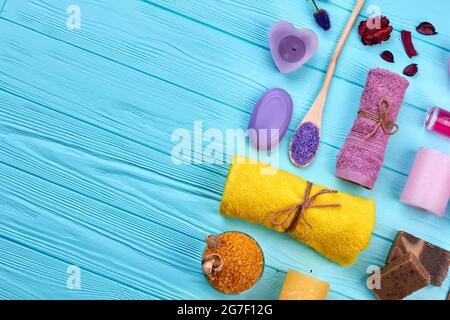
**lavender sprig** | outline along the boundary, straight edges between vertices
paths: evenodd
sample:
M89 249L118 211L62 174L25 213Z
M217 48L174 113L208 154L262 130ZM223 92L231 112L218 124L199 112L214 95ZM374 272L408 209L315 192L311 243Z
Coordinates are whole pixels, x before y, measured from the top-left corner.
M331 27L331 23L329 15L327 11L318 7L315 0L311 0L313 3L316 9L316 13L315 11L314 16L316 22L320 27L326 31L330 29Z

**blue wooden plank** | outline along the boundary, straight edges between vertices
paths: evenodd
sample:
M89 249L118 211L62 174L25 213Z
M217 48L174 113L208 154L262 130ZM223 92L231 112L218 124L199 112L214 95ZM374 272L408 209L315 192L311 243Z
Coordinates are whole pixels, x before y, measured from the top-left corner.
M112 280L100 276L85 269L81 270L80 285L80 289L74 289L67 286L67 268L76 260L62 261L28 248L27 245L21 245L16 242L7 240L3 236L0 242L0 260L2 264L0 275L0 280L2 284L0 288L0 297L3 299L55 299L59 297L63 297L67 299L99 299L99 297L107 297L111 299L144 299L150 297L137 290L131 289L126 285L120 284Z
M245 7L234 1L224 3L218 2L198 1L191 3L180 0L173 1L163 0L146 0L149 4L184 17L191 17L197 22L210 26L263 48L268 48L268 28L278 20L287 20L299 27L310 28L318 32L320 41L319 50L315 57L306 65L325 71L335 45L345 24L349 14L347 9L336 6L332 12L334 24L332 29L327 32L319 30L311 14L311 4L306 2L289 1L274 5L272 1L266 0L248 3ZM413 62L419 63L423 76L414 78L409 94L406 98L406 103L424 110L430 107L430 102L443 105L449 102L447 63L449 48L446 48L450 31L444 28L439 36L426 38L432 38L441 45L437 47L429 45L429 41L420 41L415 44L421 55ZM367 70L372 67L379 66L401 73L404 67L411 62L404 52L403 46L399 39L402 28L398 28L392 35L392 40L379 46L367 47L363 46L356 31L352 32L347 42L337 68L336 76L363 87ZM389 16L393 13L398 14L400 6L407 9L409 0L395 1L395 9L390 5L391 1L378 1L377 6L381 7L383 13ZM391 50L395 54L397 62L393 65L382 61L378 55L385 49ZM416 17L428 3L423 2L414 13ZM442 100L440 95L429 96L429 92L437 91L446 97ZM434 78L435 82L431 85L429 78ZM416 27L411 20L410 29ZM398 24L397 20L393 19L393 25ZM363 11L372 4L367 3ZM446 6L442 1L438 1L442 6ZM415 38L424 39L423 35ZM218 14L223 11L227 14ZM409 13L402 16L410 16ZM397 10L393 12L388 10Z
M89 123L95 119L94 127L125 132L129 139L151 145L149 140L156 139L153 143L160 146L171 132L156 134L144 125L132 130L126 121L119 125L110 119L120 119L120 101L127 101L130 106L142 106L141 113L127 116L129 123L138 124L138 116L145 118L147 113L156 114L152 119L161 117L157 112L164 111L167 120L176 123L180 109L170 111L174 101L167 97L173 96L190 102L183 107L186 118L180 121L192 122L199 113L210 111L208 126L224 121L231 125L242 118L238 112L225 111L223 106L179 89L175 90L168 85L161 86L158 81L113 65L87 53L81 54L75 49L65 48L42 36L30 37L29 33L8 25L6 34L26 37L30 41L26 45L8 36L3 43L9 43L2 58L5 75L2 88L8 91L25 95L27 99L39 104L34 113L30 106L8 110L7 106L19 104L12 101L3 106L2 118L6 123L3 128L21 133L26 137L42 137L56 144L47 146L16 137L27 149L20 151L15 144L3 145L2 159L29 172L36 172L40 177L73 189L82 194L90 193L103 202L110 203L121 210L126 203L127 210L144 216L148 206L133 198L128 202L126 192L120 192L120 185L134 185L136 181L126 179L124 174L119 174L111 181L112 177L100 176L94 172L118 172L116 166L104 165L105 153L125 164L131 161L130 168L119 172L136 171L133 167L150 168L157 166L160 172L172 171L174 178L184 176L186 180L193 180L196 188L192 194L176 195L176 199L184 199L180 203L192 203L192 208L187 208L183 205L170 211L178 219L200 222L207 212L208 220L200 232L187 229L178 223L173 225L173 229L184 230L188 234L195 234L198 240L210 230L244 230L259 239L268 255L267 263L277 270L285 270L289 267L308 271L312 268L316 274L331 281L334 290L355 298L371 298L370 292L362 286L365 267L370 264L382 263L390 242L377 237L372 240L371 246L361 257L357 265L343 269L322 259L316 254L282 235L276 235L258 226L251 226L239 221L223 220L217 214L218 200L226 172L226 166L220 167L219 178L212 176L203 181L198 179L205 176L204 167L193 168L189 166L180 168L170 166L170 160L158 157L158 152L150 152L144 147L126 141L124 150L115 150L111 145L123 145L124 141L109 135L103 138L97 133L94 145L91 138ZM174 207L172 197L158 191L156 186L150 189L149 182L158 181L173 190L180 186L153 175L147 178L145 172L138 171L144 182L134 187L132 194L141 189L143 200L146 194L158 194L158 200L153 207ZM325 183L332 181L332 160L336 154L336 148L324 148L315 169L305 172L305 177ZM434 230L440 221L408 209L404 218L419 219L422 225ZM148 245L137 243L132 231L124 227L124 231L114 233L136 248L148 254ZM395 173L382 174L381 183L387 187L379 193L386 192L394 182L398 191L401 187ZM181 287L188 284L194 297L204 297L205 284L193 284L186 280ZM72 170L70 163L78 163L77 175L57 170L51 165L56 159L65 170ZM30 150L38 150L51 162L35 160L30 164ZM252 297L276 297L276 292L262 290L252 291ZM188 242L190 247L195 248L198 255L200 241L192 243L189 239L181 238L173 241ZM99 226L97 219L103 215L101 211L89 218L86 223ZM77 155L88 150L96 151L94 155L86 155L87 160L83 163ZM381 227L390 229L384 233L391 240L396 230L388 225ZM79 202L90 204L92 209L82 209L88 213L99 204L92 204L87 199ZM46 200L38 195L31 203L39 201L46 207ZM171 143L166 141L161 151L170 151ZM281 167L293 170L284 157ZM113 218L110 225L120 229L117 218ZM334 186L350 189L338 181L333 181ZM33 194L33 188L28 188L18 193ZM149 103L145 90L154 92ZM172 252L173 248L160 249L161 254ZM267 283L263 283L263 287L271 286L271 278L267 276ZM102 247L104 240L96 238L97 246ZM160 220L164 217L154 212L155 221ZM14 81L12 74L27 81ZM73 80L69 82L59 81L62 76ZM31 128L33 133L25 133L22 127ZM179 283L171 283L172 290L176 291ZM97 65L98 69L85 68L84 65ZM192 260L188 265L195 269L196 261ZM158 231L153 226L148 237ZM28 46L36 48L33 53L29 54ZM194 197L199 193L210 200ZM63 208L64 201L60 200L56 206ZM42 65L51 65L54 69L42 68ZM56 57L50 53L56 50L60 53ZM101 164L91 164L97 157ZM394 196L387 204L397 202ZM59 117L68 118L60 124ZM217 190L209 196L207 190ZM163 268L161 276L167 273L167 269ZM327 174L319 174L325 167ZM105 185L101 189L96 180ZM52 150L58 150L57 155L52 155ZM12 54L16 60L7 60ZM73 198L71 194L61 199ZM165 230L157 237L164 237ZM25 62L28 68L20 67ZM149 246L154 244L149 237ZM76 152L70 151L76 145ZM391 210L381 209L390 214ZM123 79L118 81L117 74ZM196 111L191 115L188 110ZM159 105L163 110L155 109ZM30 125L26 119L32 119ZM216 296L210 292L209 297ZM162 220L170 224L170 220Z
M67 29L59 22L64 18L63 3L59 9L60 17L44 4L29 6L22 4L11 4L7 18L20 22L32 11L39 19L24 23L45 32L51 36L113 58L118 62L145 72L225 103L231 106L239 106L248 113L255 98L267 87L280 86L293 93L296 109L291 127L295 127L313 101L324 74L314 68L324 69L339 32L334 32L331 39L323 37L320 57L312 59L313 68L292 77L282 78L274 69L266 49L257 48L193 22L154 8L151 4L141 3L132 24L128 23L129 17L120 14L128 4L122 1L114 12L96 3L80 3L82 7L94 17L102 17L103 29L83 29L76 32ZM375 66L374 59L381 60L373 47L370 54L363 54L365 49L354 34L348 47L349 55L359 59L342 58L338 71L343 77L334 81L325 117L324 142L340 148L344 140L347 130L354 118L358 101L368 68ZM445 68L435 59L442 56L443 51L438 48L420 48L422 57L433 62L421 64L422 72L412 81L401 116L400 124L413 130L423 123L425 109L435 104L444 105L450 99ZM228 17L237 16L230 22L219 20L226 31L234 32L245 37L246 29L236 22L246 15L246 20L258 23L259 45L263 46L267 39L268 19L274 20L271 16L260 16L263 8L257 7L254 12L227 5ZM202 14L208 23L213 23L212 19L220 19L218 7L199 3L174 2L177 6L191 14ZM450 148L450 142L421 133L416 141L416 148L424 143L441 149ZM386 166L407 175L410 166L410 162L399 160L396 154L388 152ZM391 148L406 153L404 140L394 137ZM220 68L227 66L228 74L217 73L215 69L206 73L202 71L204 65ZM278 8L283 18L290 18L295 11L283 6ZM155 61L147 53L159 50L166 52ZM339 23L343 25L349 13L341 9ZM130 49L122 44L130 41L130 35L134 35L132 42L140 44ZM195 38L185 42L193 34L204 34L208 42L202 43L204 38ZM149 30L160 30L152 35L152 41L145 40ZM406 64L406 58L400 45L394 52L402 53ZM168 37L174 41L173 47L166 46ZM430 97L428 93L431 89L441 93ZM306 13L295 18L302 24ZM426 79L432 75L437 81L432 84ZM256 81L246 75L259 73ZM403 62L399 62L395 68L399 71L403 68ZM41 21L47 21L51 26L42 26ZM160 19L173 22L160 24ZM183 31L178 30L179 24L183 24ZM205 86L205 83L214 83L214 86ZM229 94L241 92L245 89L245 94ZM414 126L409 125L414 120Z
M3 185L2 194L7 195L13 205L5 207L5 212L16 211L23 215L26 211L24 206L40 205L42 209L33 211L36 216L48 216L38 224L30 224L27 232L17 219L5 217L2 230L18 243L27 243L35 251L39 249L65 260L74 253L59 225L52 223L50 231L44 228L60 211L65 212L59 223L78 236L76 257L98 273L132 286L137 286L137 276L147 271L152 276L143 280L143 293L151 298L154 289L158 297L222 297L207 286L197 268L203 234L220 230L239 229L250 233L260 240L267 255L268 271L261 283L245 297L276 298L285 270L289 267L306 271L313 269L314 274L332 282L333 298L374 298L364 286L365 268L370 264L381 264L397 228L403 228L448 247L449 242L445 232L448 221L425 215L402 205L397 201L417 143L435 143L429 136L418 142L410 142L401 149L402 175L394 171L383 170L377 189L372 192L364 191L336 180L332 176L337 147L323 146L317 164L301 174L311 180L366 196L374 196L379 202L379 220L370 247L361 257L357 264L349 268L339 268L283 235L277 235L260 227L220 218L216 212L227 169L226 165L216 167L190 166L174 167L170 162L170 132L177 127L191 127L194 119L204 119L206 126L223 128L244 126L259 91L268 85L267 79L274 76L268 59L262 67L256 62L247 65L244 70L257 70L252 75L258 82L236 71L248 55L256 52L239 39L230 40L207 27L184 22L182 18L156 11L145 24L141 14L148 7L141 7L121 22L142 20L140 31L150 22L155 21L147 30L158 30L157 34L166 37L189 55L173 53L171 64L158 68L164 50L147 48L141 52L156 53L141 59L127 60L132 54L101 50L102 57L90 50L100 48L71 40L68 45L6 23L0 24L6 35L1 38L7 49L1 55L2 76L1 89L7 92L1 107L4 131L15 136L17 142L3 144L1 157L6 167L2 170L10 179ZM177 35L180 25L185 26L189 34L203 34L206 39L213 39L210 47L227 42L232 49L224 59L214 63L214 55L198 64L193 63L201 54L193 49L197 43L205 45L202 41L194 41L190 44ZM411 134L417 131L422 113L417 110L404 115L402 122ZM339 82L333 95L357 95L361 88ZM107 265L106 260L123 262L130 254L132 271L127 267L120 268L116 276ZM444 297L445 288L430 288L418 293L415 298ZM186 268L179 273L183 280L170 278L171 270L177 268L166 261L172 255ZM138 239L138 229L132 228L120 218L128 215L145 230L142 241ZM349 112L336 128L343 137L353 112ZM302 92L296 99L304 110L315 92L304 98ZM26 277L20 278L8 287L16 294L18 286L26 284ZM280 166L297 173L284 154ZM119 42L125 40L130 34L106 38L106 34L98 37ZM119 245L120 251L115 253L109 248L119 240L129 246ZM108 258L97 257L91 243L95 239L97 249ZM167 21L178 27L164 29L160 21ZM160 269L151 264L159 258L165 261ZM14 197L30 193L30 199L19 201ZM83 214L78 227L69 220L77 220L81 212L92 212ZM50 246L50 235L57 240L58 248ZM168 239L168 246L158 244L157 238ZM294 78L288 85L294 87L302 78ZM183 243L188 243L192 251L179 249ZM198 66L207 77L199 81ZM75 210L71 203L82 204L83 210ZM36 276L32 269L23 268L27 275ZM8 106L22 105L20 113ZM236 75L231 78L238 84L230 83L229 71ZM51 194L37 192L36 185ZM136 250L148 257L148 261L136 254ZM267 54L265 49L257 52L261 57ZM160 255L150 247L157 244ZM113 62L107 59L109 55L119 59ZM169 280L165 283L158 282L160 278ZM345 106L346 100L339 102L339 106ZM58 33L51 33L51 37L58 38ZM60 26L55 21L49 27ZM157 284L153 287L150 282L155 279ZM86 38L96 33L89 31ZM187 255L188 261L179 261ZM220 95L218 88L227 93ZM444 140L438 145L446 147ZM166 231L168 225L174 232ZM186 79L194 79L190 85Z
M6 4L6 0L0 0L0 17L2 13L5 5Z
M411 155L414 151L414 145L409 144L412 143L416 144L415 143L419 144L423 141L418 141L410 142L408 145L404 146L401 150L403 149L402 154L404 154L405 155L399 159L405 159L404 161L400 161L400 163L404 163L405 165L404 174L409 171L408 170L412 160ZM239 123L241 124L245 124L247 116L248 115L242 115L240 118ZM346 121L350 124L352 120L353 114L353 113L348 112L348 116ZM414 121L417 125L422 120L417 120L420 118L420 114L417 114ZM335 85L337 92L338 92L342 94L346 89L340 88L342 87L336 87ZM247 103L247 105L243 108L246 109L251 109L251 103ZM347 95L350 97L353 95L351 91L349 91ZM13 72L13 74L18 74L16 73L21 71L17 70ZM218 80L222 77L218 76L217 79ZM188 125L192 127L192 122ZM330 168L330 172L334 171L332 170L334 169ZM410 121L405 121L406 124ZM344 136L345 132L341 135ZM432 141L432 138L428 140ZM326 183L326 180L323 182ZM355 93L353 94L357 94L359 93ZM413 130L414 128L410 129ZM342 131L344 130L339 130ZM334 162L329 162L332 163Z
M110 95L109 89L102 92L105 96L97 101L92 98L92 93L85 90L89 88L96 90L101 88L104 81L113 83L117 80L116 75L121 73L124 79L123 85L131 79L126 76L132 73L121 67L113 65L111 73L89 76L90 83L84 83L86 89L75 90L77 97L73 96L71 105L66 100L63 108L58 112L46 110L46 106L20 101L3 96L2 113L6 122L2 127L9 135L17 137L16 144L4 145L5 151L12 147L16 150L10 154L15 154L14 159L8 156L8 152L2 153L2 160L7 162L11 167L1 169L3 173L12 172L13 179L5 179L5 188L2 188L2 192L9 200L12 192L16 196L22 194L29 194L28 200L45 208L44 212L52 216L58 211L63 211L65 219L71 221L76 220L84 225L95 226L94 234L85 228L78 229L67 222L60 222L72 233L76 234L77 243L69 245L82 247L82 256L77 255L73 258L81 267L89 269L96 265L101 265L94 270L105 277L111 277L117 280L123 277L130 277L139 276L139 273L127 271L122 272L120 267L114 271L104 269L112 261L125 258L127 265L135 264L130 258L138 253L143 254L148 257L154 255L148 250L161 252L156 256L159 260L164 259L164 254L169 254L167 262L173 261L180 257L176 274L184 277L183 281L171 275L170 268L158 266L158 262L150 259L146 262L139 262L136 267L142 272L150 273L152 277L148 279L140 277L139 281L142 287L143 293L152 298L153 290L158 298L201 297L201 292L209 292L210 297L221 297L205 283L199 269L199 258L203 245L201 240L207 233L215 230L208 231L200 222L206 208L217 207L207 203L212 200L202 199L203 209L198 206L191 209L183 208L182 212L189 215L183 216L179 213L174 213L171 204L174 198L184 204L196 202L191 199L193 194L177 195L177 188L186 188L186 183L182 186L174 185L157 177L145 177L152 168L158 169L160 176L170 167L170 153L165 155L166 159L159 159L157 150L152 152L152 147L135 146L128 140L118 138L111 134L107 135L100 129L104 120L100 120L96 125L88 125L95 117L91 110L91 119L86 118L76 121L71 117L63 114L72 113L82 117L88 108L83 109L79 94L84 91L82 101L91 109L94 102L97 107L96 113L102 108L109 106L108 115L113 116L115 112L123 112L119 102L124 98L128 103L143 106L148 105L148 97L142 93L144 88L153 88L157 82L153 81L153 87L142 75L137 74L136 84L141 82L143 86L138 89L115 89L118 108L112 108L106 97ZM50 227L51 233L51 243L57 242L60 247L56 250L54 246L50 246L49 239L40 239L46 244L42 249L37 243L26 239L35 250L39 249L67 261L72 252L67 247L69 243L64 244L64 232L61 238L53 222L50 226L46 218L39 224L34 223L32 227L32 234L47 234L44 228ZM103 262L94 260L87 263L78 260L88 259L93 253L86 244L94 242L85 238L89 234L94 238L97 250L107 250L103 254L107 259ZM67 67L59 70L71 79L81 79L78 68L68 61L61 63ZM142 113L135 120L131 120L130 116L126 119L134 123L135 128L141 129L140 135L143 140L151 141L148 136L148 124L144 124L140 127L136 126L139 118L146 117ZM92 63L98 65L100 70L108 69L109 62L99 63L96 57L87 58L89 54L85 54L78 58L88 64ZM20 223L9 218L7 223L3 224L2 234L11 234L11 230L24 230L10 223ZM197 181L197 184L207 185L206 181L200 182L207 175L196 170L196 176L186 177L186 180ZM64 170L56 170L46 161L39 161L40 155L58 162L62 161L61 166ZM157 198L157 203L139 203L138 198L142 198L144 202L152 201L153 197L145 201L145 194L156 194L161 193ZM45 190L52 190L53 197L37 194L34 185ZM115 254L115 250L107 249L107 242L116 241L121 249ZM49 53L59 46L51 46L49 41L42 43L47 48L45 56L50 57ZM96 182L104 180L97 172L109 171L109 175L100 187ZM74 57L75 49L65 53L61 52L57 61L64 57ZM27 151L22 151L19 141L33 150L31 157L27 156ZM51 98L52 93L46 93L52 101L49 105L58 104L62 105L64 100ZM172 249L165 249L158 245L158 239L165 240ZM158 291L154 283L164 289L170 288L171 292L170 296ZM268 290L265 294L256 296L254 292L245 296L250 298L263 297L273 293ZM111 158L119 163L114 168L106 169ZM175 235L169 230L158 232L158 228L167 229L167 225L181 234ZM186 293L186 286L182 286L177 289L177 284L184 283L192 284L192 288ZM26 136L41 137L46 141L29 141ZM268 268L267 278L270 285L274 277ZM163 226L158 227L148 221L152 217ZM138 280L127 279L125 283L135 286ZM167 279L171 281L170 285L160 285L161 279ZM106 224L98 220L101 216L108 217L109 222ZM51 92L59 91L52 85L44 86ZM111 184L115 186L121 185L125 186L122 191L114 187L115 190L111 190ZM189 276L183 270L187 265L193 274ZM92 164L91 160L97 158L102 159L102 163ZM124 146L118 149L126 148L121 152L115 151L112 146ZM150 106L157 105L159 99L156 96L154 101L150 101ZM5 28L9 31L21 34L17 28ZM204 188L193 193L201 196L205 193ZM156 163L150 164L156 159L162 164L166 164L166 169ZM78 212L88 213L88 217L78 217ZM171 221L165 221L166 211L169 217L176 217ZM180 172L173 179L180 178L187 173ZM129 202L127 193L131 193L135 199ZM78 207L77 211L73 211L72 205L74 200ZM123 243L132 248L131 253L123 247ZM13 114L13 109L8 109L9 105L14 105L17 113ZM162 94L160 102L167 101L166 95ZM51 296L56 299L61 292L57 291ZM164 185L168 185L172 187L163 193ZM120 126L131 135L129 126L124 127ZM164 93L168 91L160 87L155 89ZM92 142L92 136L96 136L94 145L88 146ZM78 178L78 174L72 170L79 171L84 178ZM121 181L113 182L115 175ZM45 205L45 201L49 201L53 206ZM126 225L123 227L124 215L126 216ZM31 166L29 161L40 163ZM142 186L135 185L138 181L142 181ZM5 207L3 212L9 212L9 207ZM220 219L219 215L213 214L216 220ZM102 156L98 156L101 151L107 152ZM152 121L158 121L154 113ZM54 67L56 67L54 58L51 58ZM122 228L122 232L114 231L118 228ZM201 287L196 290L196 282ZM59 150L55 155L52 149ZM199 215L196 219L192 218L195 214ZM282 273L277 273L277 277L281 277ZM121 92L128 92L125 97ZM138 98L133 102L132 96ZM22 120L30 119L31 123ZM196 277L192 280L188 278L192 276ZM36 52L36 57L42 54ZM102 96L98 90L97 96ZM171 93L177 96L177 91ZM210 183L206 190L212 187ZM34 131L27 134L27 130ZM120 196L117 192L124 192ZM74 167L68 163L76 164ZM142 126L147 126L147 131ZM79 154L83 154L80 160ZM185 224L184 228L179 224ZM194 239L197 233L198 239ZM62 86L71 85L67 83ZM98 102L104 99L103 103ZM14 201L15 206L19 205ZM56 144L52 148L51 144ZM71 140L75 137L76 141ZM60 131L64 128L64 132ZM99 133L95 133L98 129Z

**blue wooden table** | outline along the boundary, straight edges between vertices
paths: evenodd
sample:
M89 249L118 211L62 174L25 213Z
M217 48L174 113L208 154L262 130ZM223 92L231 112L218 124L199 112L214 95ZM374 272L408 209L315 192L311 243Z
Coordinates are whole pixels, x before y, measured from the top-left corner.
M345 47L333 81L325 113L321 147L315 163L307 169L297 169L290 164L287 153L290 137L317 94L334 47L354 4L353 0L320 1L332 16L333 28L328 32L321 31L314 22L312 4L301 0L120 0L0 0L0 298L37 299L227 299L231 298L276 299L288 268L308 273L332 283L329 299L374 299L366 286L367 266L383 264L396 232L404 230L450 250L450 209L443 219L420 212L399 203L399 198L418 148L427 145L450 153L450 140L423 130L426 111L435 105L450 109L450 80L447 70L447 60L450 55L449 1L389 0L368 1L357 22L368 17L376 4L395 26L391 40L379 46L363 47L354 27ZM175 164L170 156L177 142L170 138L176 129L193 130L195 121L202 121L203 130L214 129L245 128L255 102L264 91L273 87L281 87L291 93L295 104L294 115L286 138L280 146L280 167L315 182L377 201L377 222L369 247L353 266L340 267L290 238L259 226L219 216L219 205L233 150L228 150L220 164L194 163L202 154L193 149L190 163ZM354 120L368 69L379 66L401 73L410 62L419 63L420 71L411 81L398 121L401 131L390 140L385 163L375 189L369 191L334 178L335 159ZM229 230L245 231L259 241L265 253L266 265L262 280L250 291L239 296L224 296L206 284L199 265L206 235ZM320 39L320 50L304 67L290 75L281 75L273 65L268 47L268 30L277 20L287 20L299 27L307 27L316 31ZM400 39L401 29L413 30L413 40L420 55L411 60L405 55ZM444 299L450 286L449 280L441 288L430 286L410 297L414 299ZM427 20L436 24L439 35L428 37L414 31L416 24ZM380 52L388 49L396 55L396 64L388 64L379 57ZM71 24L72 4L81 10L80 29ZM71 282L79 270L80 282Z

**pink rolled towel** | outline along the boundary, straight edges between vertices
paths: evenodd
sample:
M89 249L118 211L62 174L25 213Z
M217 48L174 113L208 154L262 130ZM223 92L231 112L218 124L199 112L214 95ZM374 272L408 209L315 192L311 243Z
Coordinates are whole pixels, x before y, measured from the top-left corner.
M358 115L340 153L337 155L336 172L337 177L357 184L372 190L380 170L384 161L385 152L389 138L398 131L399 127L395 124L406 90L409 85L409 81L397 74L380 68L376 68L369 71L365 87L362 96Z

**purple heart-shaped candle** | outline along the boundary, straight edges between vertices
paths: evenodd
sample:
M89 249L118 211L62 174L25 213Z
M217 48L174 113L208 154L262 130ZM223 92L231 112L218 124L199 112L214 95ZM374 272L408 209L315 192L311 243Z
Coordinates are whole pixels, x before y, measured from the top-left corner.
M296 29L293 24L285 21L281 21L272 26L270 33L270 50L276 66L283 73L289 73L296 70L310 59L316 51L318 47L318 38L315 32L309 29Z

